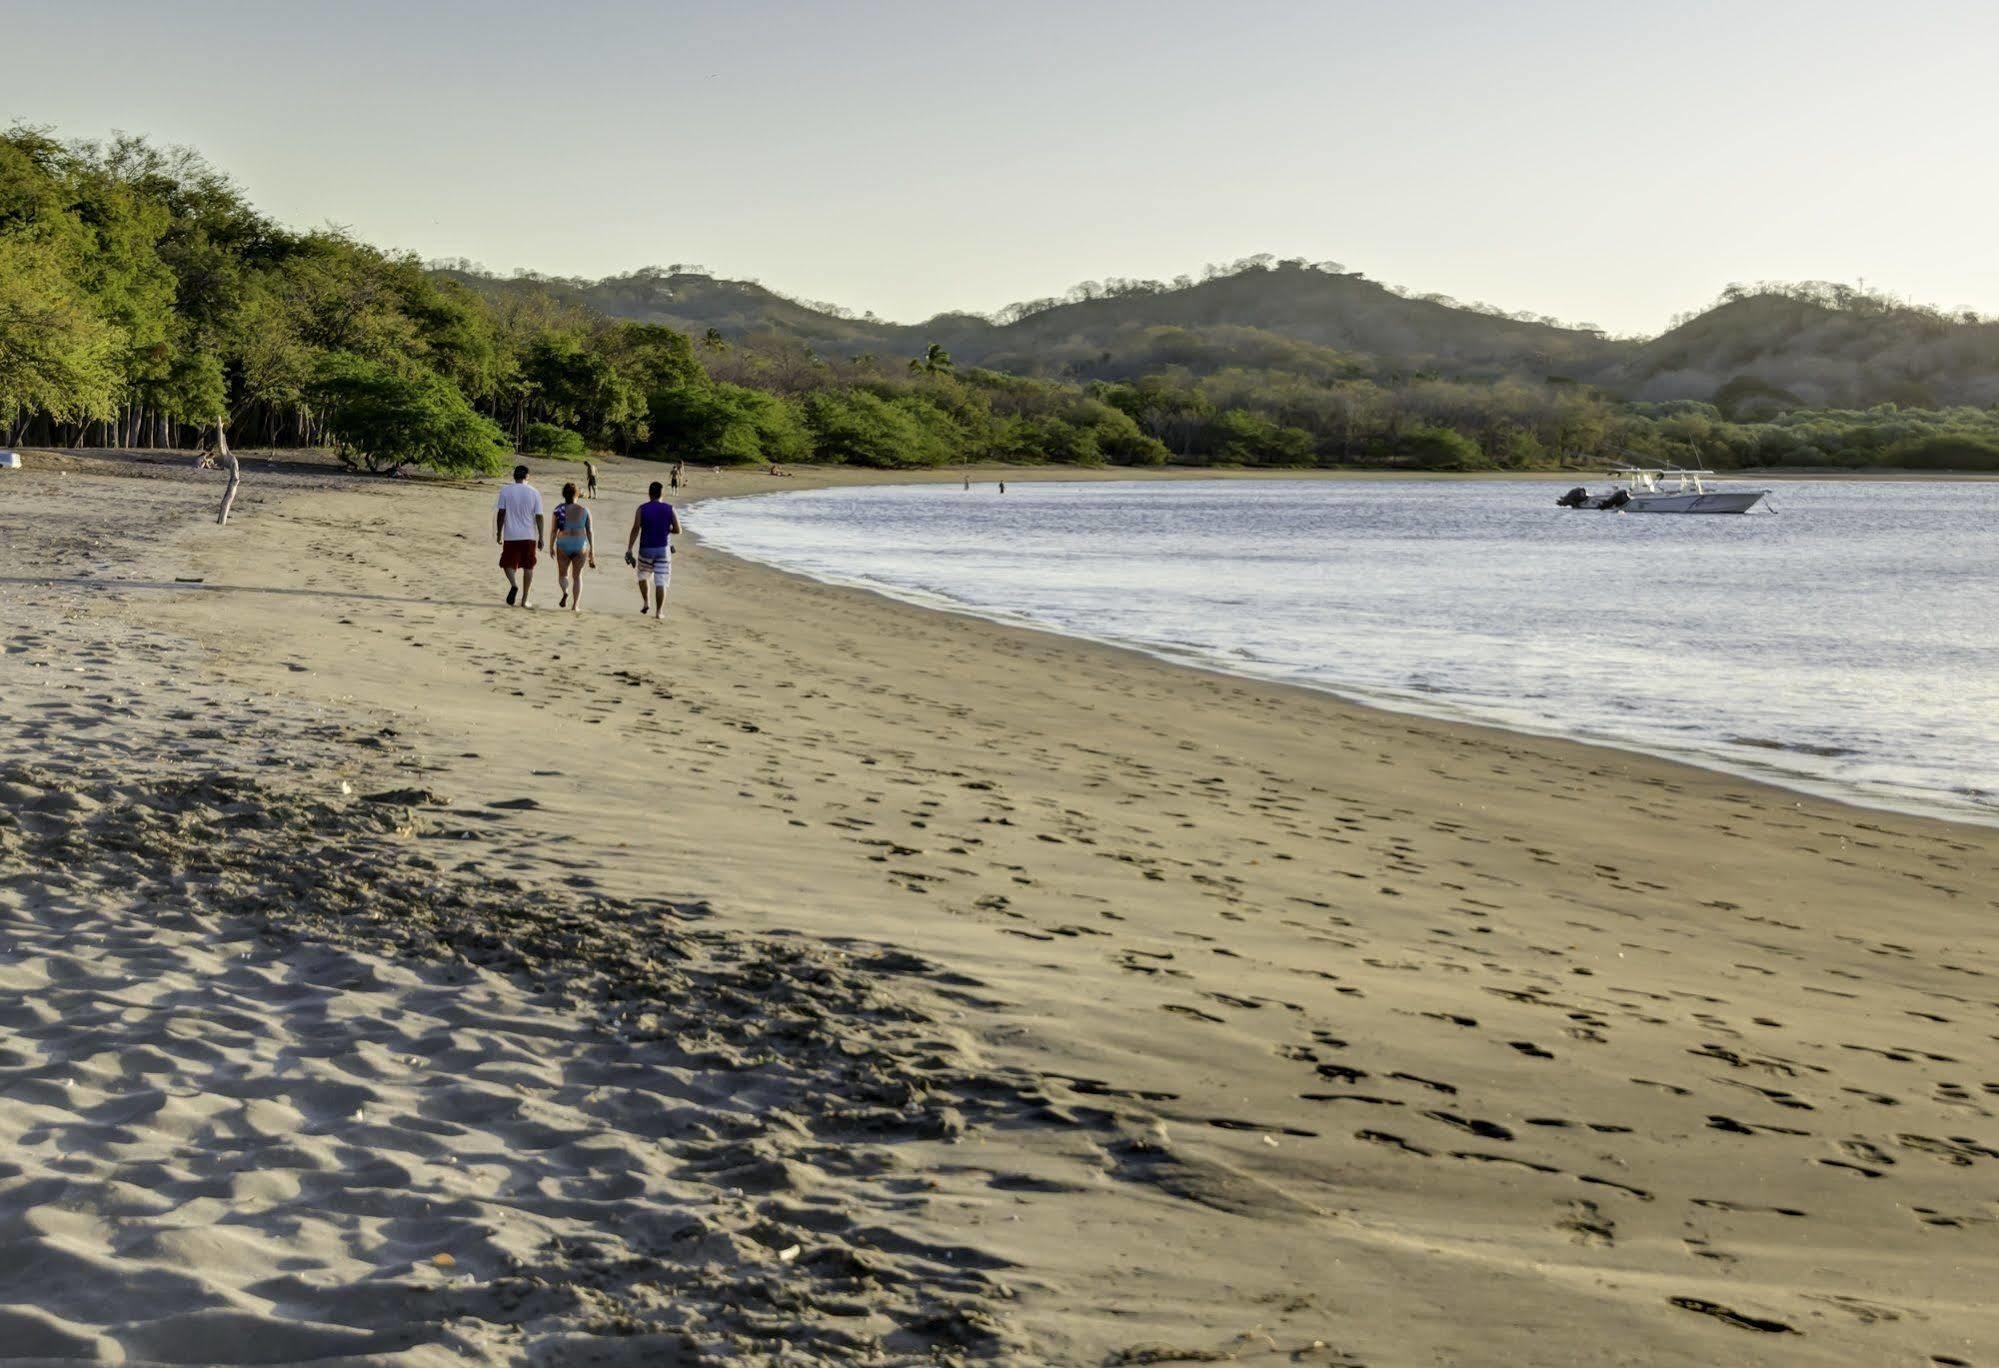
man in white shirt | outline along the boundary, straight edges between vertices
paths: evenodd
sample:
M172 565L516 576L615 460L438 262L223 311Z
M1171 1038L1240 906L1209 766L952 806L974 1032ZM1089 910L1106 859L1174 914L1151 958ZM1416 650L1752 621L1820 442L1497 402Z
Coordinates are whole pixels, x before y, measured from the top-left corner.
M502 487L496 500L495 533L502 550L499 563L510 583L506 603L513 606L518 596L522 608L532 608L530 593L537 550L545 544L543 507L540 493L526 482L529 471L523 464L513 470L513 483ZM520 584L515 583L517 569L521 575Z

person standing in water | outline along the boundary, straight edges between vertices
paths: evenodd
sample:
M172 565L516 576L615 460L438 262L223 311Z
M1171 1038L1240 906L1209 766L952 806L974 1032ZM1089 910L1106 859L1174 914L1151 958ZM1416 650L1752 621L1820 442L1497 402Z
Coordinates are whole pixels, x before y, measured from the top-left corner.
M669 537L682 531L673 506L662 501L663 486L655 480L649 485L648 501L636 510L628 537L626 562L636 567L642 614L651 612L657 621L663 617L663 605L670 577L671 547ZM647 595L648 579L653 587L649 606Z
M585 468L587 497L593 499L598 495L598 475L593 462L586 458L584 462Z
M533 486L526 483L529 471L527 465L518 465L513 472L513 482L501 488L496 503L495 529L497 542L502 548L499 564L506 576L510 587L505 601L512 606L518 597L523 608L532 608L530 596L537 549L544 543L544 517L541 496ZM522 576L516 585L516 571Z
M563 595L559 604L576 612L580 607L581 576L587 558L589 568L596 568L592 519L588 508L576 501L577 487L573 482L563 485L563 502L554 510L551 541Z

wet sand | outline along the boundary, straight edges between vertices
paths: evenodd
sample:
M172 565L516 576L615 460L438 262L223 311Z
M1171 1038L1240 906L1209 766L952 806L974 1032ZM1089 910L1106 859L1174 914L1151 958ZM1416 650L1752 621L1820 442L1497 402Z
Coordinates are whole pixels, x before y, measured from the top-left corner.
M1857 809L1635 755L1390 714L822 585L688 546L663 625L639 617L617 551L649 465L611 462L597 512L608 544L580 614L504 609L484 489L255 477L227 530L192 519L210 491L159 482L192 512L170 546L112 558L89 541L0 567L12 783L101 805L11 835L6 971L117 1013L129 1035L80 1043L61 1021L8 1021L1 1220L49 1245L85 1241L103 1287L176 1272L158 1320L209 1308L353 1329L358 1297L303 1299L240 1271L293 1242L320 1289L442 1278L423 1252L453 1252L461 1316L428 1304L369 1332L411 1339L352 1352L524 1354L625 1326L729 1360L964 1358L1065 1364L1203 1357L1369 1363L1987 1362L1999 1345L1986 1290L1999 1267L1993 935L1999 832ZM147 1059L175 1097L215 1098L227 1042L185 1048L156 992L125 1003L48 938L58 895L144 979L160 954L204 993L231 992L249 1036L292 1029L298 1007L254 972L328 988L314 955L365 956L371 978L310 1008L326 1040L396 1027L412 1061L360 1083L392 1119L323 1151L257 1163L335 1189L413 1192L458 1214L433 1227L378 1205L322 1231L272 1195L245 1195L255 1250L158 1249L204 1162L254 1124L112 1108L104 1095L16 1097L87 1060ZM210 771L256 778L254 811L287 813L265 846L232 829L220 797L202 846L241 850L236 867L189 884L170 853L156 879L176 903L169 928L109 872L134 845L91 824ZM50 1126L128 1167L127 1143L167 1153L134 1202L55 1230ZM0 1301L142 1358L151 1332L42 1296L34 1269L15 1263ZM471 1131L488 1188L456 1192L408 1157L439 1122ZM22 471L73 530L135 481ZM637 1211L664 1230L696 1213L728 1258L629 1235ZM353 877L349 890L274 885L274 850ZM510 1310L505 1255L573 1301ZM18 873L54 840L83 884L48 892ZM700 477L691 496L808 486L818 475ZM264 958L232 980L206 957L249 928ZM448 1105L466 1070L514 1050L522 1065ZM617 1111L666 1092L691 1112L678 1128ZM578 1138L555 1143L504 1108L553 1107ZM263 1056L260 1098L300 1087L275 1044ZM67 695L23 691L18 679L80 668ZM409 1171L398 1183L354 1178L384 1154ZM504 1017L490 1041L451 1012ZM672 945L695 964L648 976Z

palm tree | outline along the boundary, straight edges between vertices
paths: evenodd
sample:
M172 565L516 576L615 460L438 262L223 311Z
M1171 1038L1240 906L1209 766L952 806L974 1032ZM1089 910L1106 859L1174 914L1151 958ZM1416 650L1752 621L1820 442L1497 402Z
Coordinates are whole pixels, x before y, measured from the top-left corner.
M722 352L728 350L728 342L720 330L712 326L707 328L702 340L703 347L707 350L715 352Z
M948 374L954 370L954 364L947 351L940 343L929 343L924 356L910 360L909 369L911 374Z

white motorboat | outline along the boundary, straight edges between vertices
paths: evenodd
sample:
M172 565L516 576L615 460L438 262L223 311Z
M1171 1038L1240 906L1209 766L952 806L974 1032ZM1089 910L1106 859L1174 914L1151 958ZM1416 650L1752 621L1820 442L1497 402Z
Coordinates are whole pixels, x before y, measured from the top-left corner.
M1709 486L1716 473L1709 470L1674 468L1626 467L1607 472L1614 483L1610 490L1599 495L1577 486L1556 502L1560 507L1642 513L1665 513L1740 514L1748 512L1771 492L1767 489L1717 489Z

